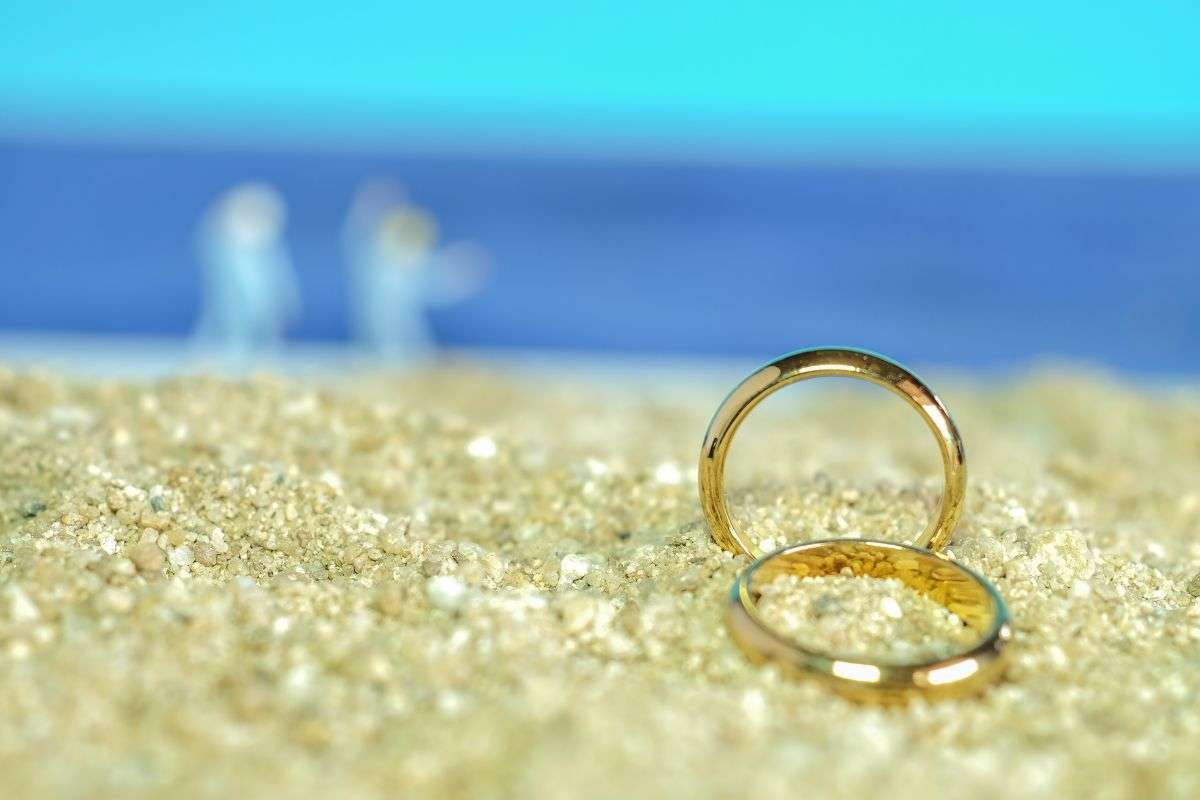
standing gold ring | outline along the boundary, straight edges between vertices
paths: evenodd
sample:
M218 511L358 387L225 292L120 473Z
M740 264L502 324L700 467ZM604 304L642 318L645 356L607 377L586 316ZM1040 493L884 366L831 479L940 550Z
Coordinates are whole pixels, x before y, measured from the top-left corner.
M949 540L961 514L966 492L967 475L963 445L958 430L941 401L926 384L904 367L878 354L850 348L816 348L796 351L780 357L748 376L728 395L711 420L704 439L698 471L701 504L714 540L725 549L736 554L762 555L761 549L747 536L733 527L724 491L724 475L726 458L735 433L748 414L766 397L786 385L806 379L829 376L859 378L883 386L901 397L918 411L937 441L944 466L944 488L938 512L913 544L935 551L940 550Z
M733 637L752 661L773 663L785 669L820 678L838 692L853 699L880 702L902 701L917 693L931 699L962 696L976 692L1004 671L1007 644L1012 636L1008 612L1000 595L988 582L973 571L935 553L905 545L876 541L847 539L821 541L792 545L760 558L740 574L733 587L728 619ZM757 603L763 585L785 574L804 578L847 574L847 570L855 576L894 578L950 610L979 636L971 647L948 657L913 663L893 663L817 651L772 629L761 617Z

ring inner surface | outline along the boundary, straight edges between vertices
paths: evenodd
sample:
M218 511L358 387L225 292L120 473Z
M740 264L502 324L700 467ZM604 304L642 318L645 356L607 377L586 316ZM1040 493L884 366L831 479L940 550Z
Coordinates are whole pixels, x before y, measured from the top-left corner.
M746 609L764 628L775 629L762 619L757 607L763 586L786 574L802 578L844 575L847 568L851 575L882 579L893 578L951 611L982 640L992 634L999 624L998 599L984 583L964 568L930 553L901 545L872 541L841 540L798 545L762 561L748 576L747 589L752 606Z

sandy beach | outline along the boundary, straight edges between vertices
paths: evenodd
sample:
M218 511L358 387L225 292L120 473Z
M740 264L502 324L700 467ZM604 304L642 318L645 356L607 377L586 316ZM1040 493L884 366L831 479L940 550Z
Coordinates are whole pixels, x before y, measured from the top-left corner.
M889 797L1058 798L1198 797L1200 789L1200 391L1190 386L1149 390L1104 374L1056 369L1001 379L935 380L963 432L971 475L966 514L949 549L1003 592L1016 624L1009 676L978 698L884 708L863 707L746 661L724 629L726 593L744 561L711 543L697 501L695 466L702 430L728 385L701 381L687 391L498 373L462 364L410 376L358 374L341 379L175 377L143 382L0 369L0 774L5 798L100 797L859 798L886 788ZM738 520L768 544L840 535L904 539L922 528L941 491L935 448L915 415L884 392L792 389L767 403L737 442L730 467ZM945 614L891 582L834 578L789 592L778 619L803 630L814 615L849 648L900 653L937 647L953 634Z

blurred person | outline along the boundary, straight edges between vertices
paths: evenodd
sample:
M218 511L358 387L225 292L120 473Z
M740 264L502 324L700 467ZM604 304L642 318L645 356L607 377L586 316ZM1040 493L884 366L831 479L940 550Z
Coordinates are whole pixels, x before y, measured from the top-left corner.
M301 305L299 291L292 264L283 240L287 211L282 197L276 189L264 183L249 182L234 186L218 197L205 214L200 229L200 257L204 270L204 305L197 329L197 339L206 348L235 359L259 355L281 345L287 325L298 317Z
M436 347L426 312L429 308L458 302L476 292L482 282L485 260L476 246L463 243L439 249L437 221L427 211L408 202L402 188L394 182L377 180L367 182L358 192L346 222L344 242L349 271L352 328L356 341L375 355L392 360L411 361L431 357Z
M409 203L407 193L402 185L393 179L376 177L363 182L355 194L343 228L343 245L348 263L353 265L368 258L373 236L383 216L393 209Z

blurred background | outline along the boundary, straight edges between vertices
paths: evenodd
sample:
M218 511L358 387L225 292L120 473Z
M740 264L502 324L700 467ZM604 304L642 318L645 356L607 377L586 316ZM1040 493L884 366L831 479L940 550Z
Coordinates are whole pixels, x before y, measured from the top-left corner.
M196 344L238 359L279 351L367 352L399 362L442 348L501 352L759 358L801 346L838 343L879 349L904 360L984 370L1060 357L1136 372L1184 374L1200 371L1200 13L1193 0L979 4L932 2L624 3L212 2L192 5L110 0L104 3L5 3L0 39L0 358L88 346L109 354L139 347L182 353Z

